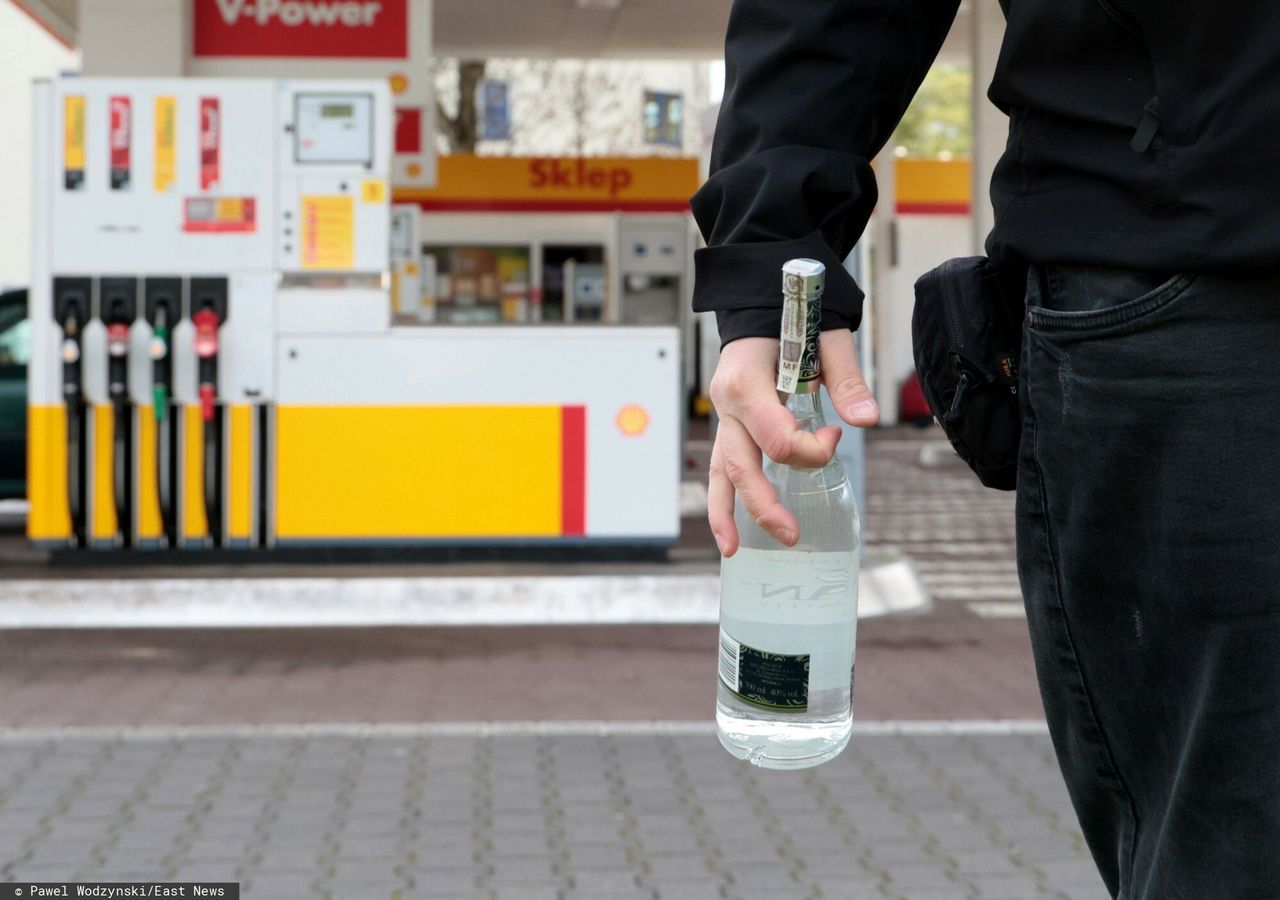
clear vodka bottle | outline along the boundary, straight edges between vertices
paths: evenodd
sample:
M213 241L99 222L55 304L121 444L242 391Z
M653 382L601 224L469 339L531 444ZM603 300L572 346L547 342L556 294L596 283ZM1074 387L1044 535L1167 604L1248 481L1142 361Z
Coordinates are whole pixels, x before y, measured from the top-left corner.
M795 469L766 459L763 471L799 525L799 543L791 549L775 541L753 521L740 501L734 513L741 544L734 556L721 560L720 651L716 725L721 743L731 754L765 768L784 769L814 766L836 757L848 743L852 725L852 692L860 547L859 526L853 488L837 456L822 469ZM786 404L803 430L815 431L825 426L819 395L818 341L824 266L812 260L792 260L783 267L785 300L779 366L779 390L787 394Z

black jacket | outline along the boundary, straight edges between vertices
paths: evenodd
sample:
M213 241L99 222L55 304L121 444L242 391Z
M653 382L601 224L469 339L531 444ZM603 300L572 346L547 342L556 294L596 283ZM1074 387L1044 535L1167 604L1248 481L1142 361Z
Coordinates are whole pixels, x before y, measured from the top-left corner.
M1010 139L990 184L996 220L986 250L995 259L1090 263L1156 271L1280 269L1280 9L1273 0L1005 0L1007 28L988 98L1010 117ZM713 144L710 179L690 201L708 247L696 252L695 310L716 310L723 339L777 335L781 263L806 255L828 263L824 327L857 327L863 295L839 265L864 229L877 197L869 162L886 142L932 62L954 18L958 0L735 0L726 38L726 89Z

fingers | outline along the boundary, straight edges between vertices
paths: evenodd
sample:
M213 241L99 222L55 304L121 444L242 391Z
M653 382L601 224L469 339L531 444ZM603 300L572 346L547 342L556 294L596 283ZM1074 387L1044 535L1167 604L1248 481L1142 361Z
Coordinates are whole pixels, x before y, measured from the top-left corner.
M835 408L840 416L851 425L865 427L876 424L879 418L879 409L871 392L866 384L858 362L853 334L847 330L837 329L822 332L820 339L822 378Z
M792 414L777 401L775 392L773 403L763 401L746 406L738 418L758 448L773 461L798 468L821 468L830 461L841 433L837 427L825 428L815 433L799 430Z
M780 502L774 489L762 472L760 449L743 424L732 418L722 418L717 434L716 445L724 474L752 519L759 527L781 544L792 547L798 540L798 526L793 516ZM718 497L717 513L723 512L725 501Z
M745 338L728 344L722 353L711 387L712 400L720 417L735 419L744 426L758 448L773 461L800 468L820 468L830 461L839 438L839 428L825 429L812 433L798 429L793 416L779 401L776 388L777 340Z
M726 472L722 457L721 442L718 436L712 451L709 470L708 497L708 521L720 552L724 557L732 556L737 550L739 538L734 520L734 487Z

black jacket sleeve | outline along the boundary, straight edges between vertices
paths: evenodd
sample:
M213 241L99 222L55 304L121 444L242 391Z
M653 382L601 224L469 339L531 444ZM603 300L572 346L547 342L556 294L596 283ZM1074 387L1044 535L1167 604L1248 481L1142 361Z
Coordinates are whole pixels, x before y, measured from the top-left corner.
M841 264L863 231L878 197L869 161L888 140L935 57L955 17L959 0L734 0L726 37L726 86L713 143L709 179L691 199L692 211L708 246L695 253L694 311L716 311L722 344L744 336L778 336L783 262L796 257L816 258L827 266L823 328L858 328L863 294Z

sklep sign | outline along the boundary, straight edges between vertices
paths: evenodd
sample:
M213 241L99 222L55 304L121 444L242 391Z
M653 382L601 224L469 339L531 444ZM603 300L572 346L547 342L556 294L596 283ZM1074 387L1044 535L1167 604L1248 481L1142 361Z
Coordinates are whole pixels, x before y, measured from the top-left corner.
M194 29L193 52L196 57L285 57L406 58L408 54L408 0L194 0L193 25Z

